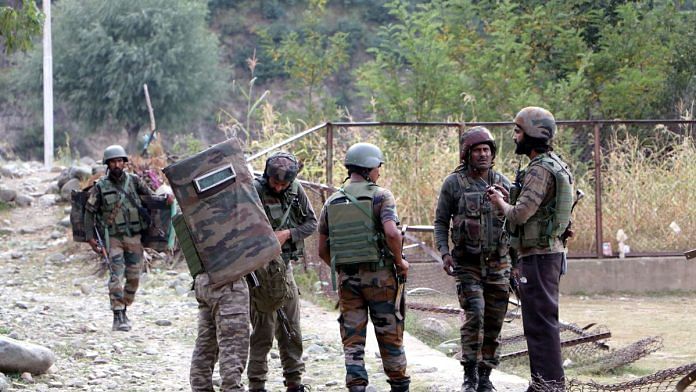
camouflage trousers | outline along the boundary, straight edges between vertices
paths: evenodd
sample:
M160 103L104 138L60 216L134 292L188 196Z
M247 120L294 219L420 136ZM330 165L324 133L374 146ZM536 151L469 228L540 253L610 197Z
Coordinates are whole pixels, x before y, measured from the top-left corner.
M215 365L219 359L219 370L221 378L221 386L220 391L244 391L242 377L248 356L249 344L249 294L246 282L243 278L222 287L214 289L209 285L209 278L207 273L201 273L195 278L194 286L196 298L198 302L198 332L191 361L190 377L191 391L196 392L213 392L212 376Z
M368 314L374 327L384 370L392 387L408 387L411 378L406 374L407 363L403 343L404 321L397 318L395 304L397 285L395 274L391 269L384 268L372 271L369 264L362 264L358 266L349 266L339 272L340 287L338 292L340 314L339 318L340 330L344 350L347 387L369 385L368 376L365 366L364 359ZM406 309L402 306L402 312Z
M520 277L520 288L522 304L522 317L524 333L527 342L530 366L533 384L541 382L554 383L562 386L564 381L560 340L559 309L559 286L564 253L554 253L525 256L519 259Z
M252 302L250 309L252 331L250 342L250 353L247 371L250 389L264 389L267 378L268 369L267 356L271 349L274 337L278 342L278 348L286 385L293 384L301 384L301 376L306 369L302 358L303 350L300 323L300 313L299 292L293 276L291 264L288 264L287 274L287 281L289 286L290 294L284 305L280 308L287 318L289 331L285 331L283 323L280 319L277 312L262 312L257 310ZM294 333L294 337L288 336L288 332Z
M108 282L108 286L111 310L122 310L133 303L139 284L142 265L143 248L141 244L141 236L138 234L130 237L126 236L116 236L109 238L109 255L111 263L109 267L110 273L110 278Z
M462 365L473 362L483 362L487 367L494 368L499 364L500 356L499 352L500 334L508 307L509 291L510 263L505 259L501 261L493 260L486 261L483 268L478 254L457 255L455 251L457 266L457 292L460 305L465 312L466 319L460 329L462 353L461 358Z

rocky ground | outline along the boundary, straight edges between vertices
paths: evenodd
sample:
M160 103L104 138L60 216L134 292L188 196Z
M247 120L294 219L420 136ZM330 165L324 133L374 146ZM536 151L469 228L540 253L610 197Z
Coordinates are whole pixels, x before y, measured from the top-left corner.
M136 303L127 311L135 326L129 333L112 332L105 276L94 273L98 260L87 246L73 243L67 221L70 205L52 193L58 172L44 170L34 164L11 176L0 176L0 186L31 197L30 205L0 209L0 335L45 346L54 352L56 359L48 373L42 375L0 374L0 390L59 391L188 391L188 369L196 331L196 302L190 290L191 280L183 265L171 268L166 260L155 254L151 262L152 268L144 273ZM344 367L336 313L305 301L302 322L307 368L306 381L314 391L343 390ZM457 391L461 383L461 367L457 361L429 348L413 337L406 336L406 348L414 391ZM389 390L376 351L376 343L372 337L366 354L369 372L376 391ZM500 391L521 391L526 387L525 380L495 371L494 382ZM275 350L271 353L269 390L282 391L282 378L278 356Z

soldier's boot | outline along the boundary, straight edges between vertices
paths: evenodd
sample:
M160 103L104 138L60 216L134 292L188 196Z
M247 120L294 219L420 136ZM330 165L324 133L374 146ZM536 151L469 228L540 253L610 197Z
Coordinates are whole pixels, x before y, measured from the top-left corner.
M249 389L248 392L269 392L264 388L256 388L254 389Z
M287 386L286 392L307 392L311 391L311 387L308 385L302 384L288 383Z
M478 366L478 379L479 377L477 392L491 392L495 390L494 386L490 380L490 376L492 369L481 362Z
M391 386L391 392L409 392L410 380L406 380L404 381L399 382L395 382L389 381L389 382Z
M474 361L466 362L464 366L464 378L462 386L461 392L477 392L478 382L478 364Z
M130 331L130 327L125 321L124 314L124 310L114 310L114 325L112 326L112 330L126 332Z
M366 388L366 386L360 385L358 386L352 386L348 388L348 391L351 392L365 392Z
M131 322L128 317L127 314L127 307L125 307L123 311L123 316L125 324L127 325L129 330L130 330L132 326Z

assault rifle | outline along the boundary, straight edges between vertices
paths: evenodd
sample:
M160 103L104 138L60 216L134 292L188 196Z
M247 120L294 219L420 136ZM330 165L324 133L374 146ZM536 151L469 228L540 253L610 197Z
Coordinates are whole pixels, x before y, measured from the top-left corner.
M394 265L394 269L397 282L397 291L395 299L395 312L396 316L399 320L403 320L403 315L401 309L401 305L403 298L406 281L406 277L401 273L396 265ZM402 239L401 243L401 247L402 259L403 257L404 240L408 225L403 225L401 231Z
M100 250L102 260L102 264L103 264L112 272L113 272L112 268L112 264L108 255L104 242L101 237L98 227L95 224L94 229L94 230L97 242L97 245Z
M301 337L297 334L290 324L290 322L284 310L281 307L276 310L277 318L278 322L280 322L284 332L291 340L300 341ZM247 282L251 288L257 287L261 286L257 276L253 271L246 275Z

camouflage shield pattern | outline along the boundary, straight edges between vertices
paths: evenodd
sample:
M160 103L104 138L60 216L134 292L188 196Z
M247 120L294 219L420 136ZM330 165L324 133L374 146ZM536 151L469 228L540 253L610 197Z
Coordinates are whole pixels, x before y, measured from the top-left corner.
M171 228L171 206L166 204L166 196L140 196L143 207L147 209L150 217L150 226L142 233L141 241L144 247L150 248L160 252L168 250L168 241Z
M232 282L264 265L274 258L280 255L281 249L265 213L252 182L253 178L246 165L242 149L237 139L232 138L195 155L175 163L163 169L182 211L187 226L190 230L195 247L205 270L209 274L212 285L217 286Z

